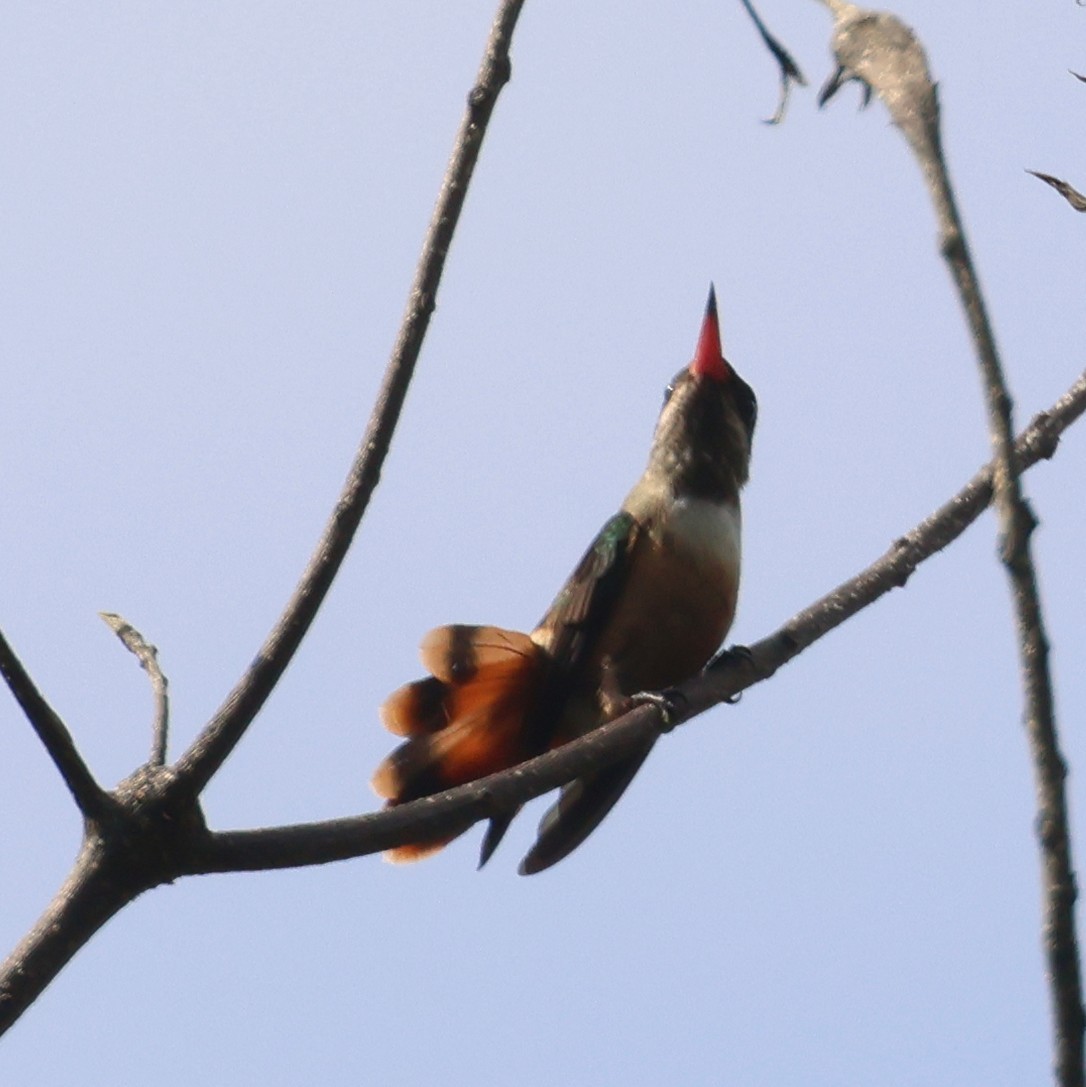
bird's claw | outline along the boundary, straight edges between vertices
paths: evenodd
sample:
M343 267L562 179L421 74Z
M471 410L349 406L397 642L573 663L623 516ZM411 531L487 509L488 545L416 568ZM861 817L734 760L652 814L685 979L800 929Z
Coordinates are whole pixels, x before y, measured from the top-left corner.
M707 671L724 665L734 660L749 664L754 664L753 651L747 646L738 644L720 650L709 662L706 667Z
M749 647L744 645L735 645L722 650L712 658L706 667L706 671L736 661L750 665L754 664L753 654ZM742 691L723 699L725 704L734 705L740 702L742 697Z
M676 723L674 718L681 708L681 704L685 704L687 699L677 688L669 688L659 692L641 692L631 695L629 699L631 706L642 704L653 705L658 710L660 718L659 730L662 734L672 731Z

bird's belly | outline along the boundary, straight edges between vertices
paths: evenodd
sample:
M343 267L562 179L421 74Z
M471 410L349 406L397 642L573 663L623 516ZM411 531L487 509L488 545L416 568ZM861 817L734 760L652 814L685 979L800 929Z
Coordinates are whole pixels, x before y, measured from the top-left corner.
M739 573L738 548L730 553L689 546L666 536L645 541L630 574L630 582L600 643L599 667L611 671L610 682L624 695L678 684L700 670L721 644L734 618Z

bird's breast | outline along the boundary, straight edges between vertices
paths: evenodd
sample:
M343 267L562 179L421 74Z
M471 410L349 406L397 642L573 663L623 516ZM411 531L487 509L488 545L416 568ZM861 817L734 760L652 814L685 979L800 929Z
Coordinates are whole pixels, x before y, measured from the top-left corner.
M644 519L630 563L628 581L600 643L600 667L610 667L623 694L672 686L698 672L721 645L734 617L740 569L740 515L738 506L682 497L659 506Z

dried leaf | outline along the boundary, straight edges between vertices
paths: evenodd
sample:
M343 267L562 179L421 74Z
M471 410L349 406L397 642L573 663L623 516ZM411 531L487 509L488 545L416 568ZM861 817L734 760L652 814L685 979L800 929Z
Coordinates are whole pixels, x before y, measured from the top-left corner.
M1066 182L1050 175L1031 170L1026 171L1055 189L1065 198L1074 210L1081 212L1086 211L1086 197Z

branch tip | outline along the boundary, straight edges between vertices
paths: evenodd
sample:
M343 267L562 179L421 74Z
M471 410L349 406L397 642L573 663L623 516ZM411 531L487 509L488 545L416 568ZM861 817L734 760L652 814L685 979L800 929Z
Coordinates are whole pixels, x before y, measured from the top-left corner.
M121 642L137 659L149 678L155 703L155 715L152 730L152 745L150 759L152 765L161 766L165 764L168 738L169 706L168 681L159 663L157 647L147 641L139 631L117 613L99 612L99 616L116 635Z

